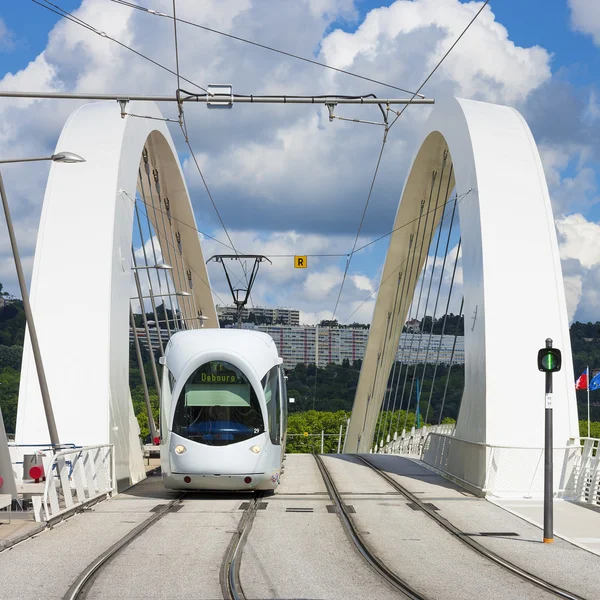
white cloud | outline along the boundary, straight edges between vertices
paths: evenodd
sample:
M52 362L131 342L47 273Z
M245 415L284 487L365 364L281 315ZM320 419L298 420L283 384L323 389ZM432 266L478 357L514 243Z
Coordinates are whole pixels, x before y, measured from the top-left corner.
M569 0L569 5L571 9L571 24L574 30L587 34L592 36L595 44L600 46L600 13L597 2L589 0Z
M562 259L577 259L586 268L590 268L600 262L600 245L597 243L600 238L600 224L589 222L582 214L576 214L557 219L556 224L559 237L560 254Z
M556 219L556 223L568 311L570 320L591 321L596 321L600 312L600 251L597 242L600 231L600 224L589 221L581 214L576 214Z
M213 111L191 103L186 109L191 140L214 197L238 250L270 254L345 254L350 250L361 215L381 142L381 128L335 121L329 124L325 107L237 105L231 111ZM387 7L371 10L354 33L340 30L339 21L352 21L358 14L352 0L307 0L287 4L285 10L275 0L179 0L179 17L311 57L318 50L318 60L408 88L416 88L481 6L481 2L462 3L458 0L399 0ZM0 81L0 89L160 93L174 93L175 78L107 40L69 22L59 21L50 34L46 49L17 74L6 73ZM180 73L199 84L232 82L236 93L359 94L397 95L401 93L251 47L182 24L179 28ZM518 105L550 78L550 54L540 47L516 47L488 5L425 89L427 95L439 98L452 94ZM294 269L289 257L273 259L273 265L262 265L253 296L254 303L300 308L308 323L332 316L346 258L310 257L308 270ZM31 156L51 152L67 117L80 103L24 100L0 102L0 155ZM403 119L390 135L364 226L362 243L389 230L420 128L430 109L411 106L410 119ZM174 69L172 22L102 0L84 0L76 16ZM31 257L47 169L15 166L5 173L18 232L26 258ZM379 284L380 264L362 262L350 269L336 318L369 322L377 294L364 301ZM562 212L568 213L573 195L594 197L592 174L583 163L571 180L562 176L576 149L547 146L544 163ZM193 164L189 160L177 126L171 131L181 153L200 228L225 240ZM373 120L381 118L377 108L337 106L336 114ZM209 268L213 286L224 301L230 298L224 279L213 263ZM223 247L208 239L202 245L206 257L223 251ZM157 0L151 4L158 11L171 12L171 0ZM173 106L161 106L166 115L173 116ZM0 259L6 260L7 248L0 245ZM590 97L590 115L597 105Z

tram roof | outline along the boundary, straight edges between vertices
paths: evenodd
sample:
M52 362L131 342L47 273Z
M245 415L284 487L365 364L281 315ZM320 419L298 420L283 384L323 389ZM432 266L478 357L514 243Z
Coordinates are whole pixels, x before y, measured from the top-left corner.
M184 331L176 333L172 336L165 350L165 356L167 365L172 374L177 378L188 362L195 356L209 351L230 352L242 356L261 376L275 365L281 363L276 345L272 337L265 333L251 330L229 329L218 329L200 329Z

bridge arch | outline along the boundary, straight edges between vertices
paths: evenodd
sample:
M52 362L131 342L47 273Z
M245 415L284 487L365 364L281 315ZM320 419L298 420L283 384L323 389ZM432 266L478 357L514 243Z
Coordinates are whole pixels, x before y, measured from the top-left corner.
M52 163L43 204L32 275L31 301L61 443L84 445L113 443L115 447L117 478L123 483L133 483L144 476L137 421L133 413L129 387L129 347L130 297L134 288L131 256L136 192L141 184L137 175L145 169L144 154L148 159L152 177L157 176L160 188L154 191L159 212L147 211L164 257L181 249L179 268L172 271L173 283L178 290L190 290L189 302L180 304L184 319L193 320L201 310L208 327L219 327L193 211L175 147L159 108L151 103L128 103L128 112L152 118L121 117L119 106L116 102L99 102L82 106L71 115L64 127L57 144L58 151L65 148L84 157L85 163L69 166ZM49 439L31 348L26 335L23 359L17 418L16 442L20 444L48 443ZM165 219L165 197L169 199L171 231ZM187 271L193 274L193 285L189 285ZM172 238L175 230L179 236L176 243Z
M345 451L368 452L373 440L374 430L408 308L395 315L398 276L403 271L411 235L415 235L421 201L430 191L433 171L439 172L446 152L453 168L444 170L451 190L456 185L462 242L465 330L465 385L455 436L478 446L543 447L544 423L544 377L537 371L536 354L549 336L563 352L563 370L554 376L555 445L564 446L569 438L579 436L567 311L555 226L546 181L536 144L524 118L510 107L454 98L437 104L426 124L422 142L413 161L398 209L393 229L410 222L391 236L365 355L357 389ZM410 299L425 261L426 252L407 285ZM477 468L485 479L485 458ZM430 219L428 228L437 227L436 219Z

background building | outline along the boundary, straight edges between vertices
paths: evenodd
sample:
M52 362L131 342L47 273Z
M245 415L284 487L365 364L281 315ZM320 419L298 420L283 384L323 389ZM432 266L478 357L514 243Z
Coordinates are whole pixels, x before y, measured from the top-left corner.
M298 363L313 364L323 367L330 363L341 364L346 358L350 363L363 358L370 330L361 328L334 328L315 326L258 325L244 324L244 328L253 329L267 333L273 338L284 361L284 368L294 368ZM464 336L457 336L455 344L455 335L434 335L414 333L402 333L396 359L408 364L423 363L435 363L439 357L439 363L451 363L464 364ZM452 358L453 346L455 354Z
M244 322L253 321L257 324L279 324L295 326L299 326L300 317L299 316L299 310L295 309L279 308L255 307L245 307L242 311L242 319ZM237 308L233 306L221 306L217 305L216 309L219 320L223 322L228 322L235 323L237 318Z

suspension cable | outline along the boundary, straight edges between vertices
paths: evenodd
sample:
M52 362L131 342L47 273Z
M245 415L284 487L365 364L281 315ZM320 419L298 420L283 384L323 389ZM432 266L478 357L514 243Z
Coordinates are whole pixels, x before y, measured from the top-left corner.
M441 349L446 326L449 307L450 304L459 257L462 238L460 238L458 244L452 275L450 287L443 320L440 341L437 354L435 367L434 370L428 403L427 414L428 415L433 393L435 381L440 360Z
M444 253L444 257L440 274L440 278L432 317L432 320L424 366L423 368L422 379L424 379L426 366L429 356L429 352L431 344L439 300L447 258L456 210L456 202L452 211L446 244ZM425 420L426 424L430 406L428 402ZM431 386L433 387L435 381L435 377L432 381ZM440 337L440 348L443 341ZM438 246L440 240L441 234L438 238ZM437 254L437 247L436 249L436 256ZM440 235L441 233L441 227L440 229Z
M393 317L390 332L390 336L393 335L395 324L395 320L397 309L398 296L402 280L402 272L400 272L398 278L394 303L392 309L392 313ZM387 412L391 399L392 387L386 389L387 395L387 399L384 392L384 400L381 406L380 413L385 416L387 422ZM394 366L391 380L392 384L396 368L396 352L394 355ZM376 439L378 442L382 423L381 422L382 420L380 416L379 423L379 427L377 433ZM387 423L382 427L384 432L387 424ZM389 376L388 378L388 385L389 383Z
M410 408L412 395L416 378L419 355L422 343L424 325L432 287L435 262L437 255L435 254L433 260L433 266L431 272L422 321L421 321L415 361L415 366L413 370L411 385L408 398L406 417ZM436 210L433 216L433 222L431 227L426 258L421 282L421 295L426 277L429 261L429 251L435 230L435 223L444 174L446 164L449 151L445 150L444 153L436 200ZM415 402L419 403L419 393ZM451 174L448 183L448 187L451 179ZM419 309L417 307L417 319Z
M154 261L154 265L158 265L156 250L150 220L146 211L146 218ZM135 212L138 224L146 266L148 266L147 255L143 238L140 216L137 201L135 204ZM156 321L158 326L159 321L156 306L154 300L152 288L150 269L146 269L148 278L149 289ZM145 193L141 171L142 170L138 169L138 176L141 194L145 201ZM156 275L161 296L163 295L163 290L160 269L157 269ZM171 335L170 326L167 318L167 328L169 339ZM165 354L161 338L161 356ZM168 278L166 279L167 287L167 291L170 295L170 290L168 284ZM172 298L169 294L169 300L172 307ZM166 308L166 303L163 298L163 308Z
M460 322L463 310L464 304L464 296L463 296L455 329L454 341L453 344L448 371L440 412L438 420L438 425L441 424L442 416L446 398L453 362L454 356L458 334L460 326ZM464 326L464 318L463 320L463 328Z
M423 259L422 258L429 217L429 211L437 177L437 171L433 170L431 177L431 185L428 202L428 209L422 236L417 267L418 270L423 263ZM402 409L409 369L409 368L414 340L414 334L411 334L409 353L409 359L405 373L405 375L400 405L400 409ZM420 277L421 283L416 308L413 318L417 318L419 313L420 306L424 282L424 277ZM415 291L419 280L418 271L415 275ZM409 313L409 322L412 320ZM408 408L406 411L406 415L408 415ZM429 250L429 245L427 251Z
M175 316L176 313L173 308L173 297L171 294L171 288L168 274L164 273L166 287L168 295L170 309L174 324L177 331L179 330L179 323ZM141 170L138 170L140 189L143 203L146 208L143 212L150 230L150 219L148 211L149 207L146 198L143 180ZM167 314L166 301L163 299L163 306L165 313L165 318L169 336L171 336L170 320ZM155 205L151 194L152 202L152 206L154 210L154 218L157 225L157 232L160 228L158 225L158 219ZM169 265L172 266L172 259L170 249L167 243L166 249ZM160 273L157 273L159 288L162 295L163 291ZM162 221L163 236L166 240L166 229L163 214ZM157 259L156 250L153 243L152 247L155 264L157 264ZM161 252L164 258L165 253L161 244ZM135 203L136 213L139 213L138 208L138 204ZM144 149L143 155L147 158L147 150ZM158 238L160 243L160 234ZM160 196L158 199L160 203Z
M135 211L140 235L145 267L142 270L146 271L152 308L156 324L157 332L159 340L159 345L161 356L164 356L164 347L162 341L162 337L160 334L160 329L159 322L154 295L151 279L150 266L148 263L147 256L139 215L136 203ZM138 270L138 267L135 255L135 249L132 243L132 256L134 269ZM145 310L142 305L142 310Z
M150 172L150 165L149 154L146 148L142 155L144 163L144 170L146 174L152 207L155 207L154 195ZM176 252L175 255L175 263L170 265L176 269L178 281L183 282L183 279L179 272L179 266ZM187 328L184 320L182 326L183 330ZM181 304L177 299L178 306L182 309ZM149 213L146 211L146 215L149 222ZM183 284L181 287L180 291L183 291ZM158 193L158 197L160 200L160 193ZM153 215L156 221L156 214ZM180 311L183 317L183 311ZM176 287L175 281L174 286Z
M404 302L401 311L402 315L407 314L410 321L410 316L414 302L414 294L409 295L409 292L413 278L414 261L416 254L416 248L418 240L418 235L420 230L421 220L419 218L413 249L412 258L410 262L409 276L406 281L407 285L404 295ZM402 373L403 363L406 361L407 371L410 363L410 350L407 356L407 360L401 363L397 383L398 388ZM424 208L424 200L421 200L421 216ZM404 327L404 321L401 324L401 332L400 337L402 337L402 330ZM399 407L399 411L401 411L402 400ZM396 391L395 399L397 396L397 389ZM398 421L399 419L400 412L398 414Z
M189 264L189 267L192 271L206 286L217 299L224 305L227 304L223 300L218 294L202 276L195 270ZM133 203L135 201L128 192L124 190L119 191L130 199ZM169 247L170 246L175 252L175 246L167 237L165 241Z
M402 331L404 323L401 323L400 329L399 348L402 344L402 351L400 357L398 375L394 388L394 378L392 378L392 389L394 389L394 400L390 417L388 431L386 438L389 440L393 419L393 414L395 410L398 395L399 385L403 364L404 366L405 355L406 337L403 338ZM405 294L405 285L407 281L405 277L401 294L403 299L403 300L398 313L398 318L402 314L404 314L404 307L407 302L408 294ZM395 361L394 368L398 365L397 358L398 350L396 350Z
M372 296L378 292L378 291L392 275L396 274L400 268L403 268L408 262L409 256L398 264L379 284L361 303L342 323L343 324L347 323L352 317L359 310L369 301ZM473 191L472 187L466 192L450 200L446 204L457 199L459 204L467 195ZM397 228L398 230L419 219L413 219L412 221ZM357 252L362 249L360 247Z
M184 286L187 280L187 290L190 295L187 299L191 316L186 320L194 320L197 316L197 312L191 274L191 270L186 268L186 264L183 255L183 245L181 241L181 234L177 230L176 235L180 256ZM153 170L154 188L155 187L158 200L160 202L161 193L160 176L158 169L155 167ZM154 206L153 197L152 202Z

